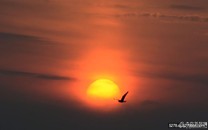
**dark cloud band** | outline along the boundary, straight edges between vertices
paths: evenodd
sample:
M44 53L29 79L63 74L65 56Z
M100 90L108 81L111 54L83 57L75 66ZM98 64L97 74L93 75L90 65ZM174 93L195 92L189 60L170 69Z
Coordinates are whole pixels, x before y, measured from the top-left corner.
M208 17L205 17L197 15L174 15L164 14L153 12L154 13L148 12L144 12L140 13L128 13L124 14L116 15L116 17L146 17L157 18L161 19L174 20L188 21L197 22L208 22Z
M75 80L75 78L62 76L47 74L34 73L30 72L17 71L13 70L0 70L0 75L7 76L21 76L26 77L37 78L49 80Z

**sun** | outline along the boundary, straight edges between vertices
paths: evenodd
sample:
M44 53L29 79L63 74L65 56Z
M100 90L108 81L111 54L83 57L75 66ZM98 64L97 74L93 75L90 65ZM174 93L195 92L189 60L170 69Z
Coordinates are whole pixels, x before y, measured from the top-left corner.
M120 90L118 86L112 81L108 79L99 79L95 81L88 87L87 92L88 97L94 98L105 99L112 99L116 97L120 94Z

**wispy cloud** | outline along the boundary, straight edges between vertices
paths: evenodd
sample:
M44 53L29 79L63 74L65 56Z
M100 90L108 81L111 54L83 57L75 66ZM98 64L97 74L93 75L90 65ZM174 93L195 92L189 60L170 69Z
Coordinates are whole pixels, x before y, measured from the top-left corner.
M28 55L29 54L35 55L41 57L39 58L46 57L51 58L49 57L58 58L73 58L77 57L74 55L77 54L80 47L69 43L67 44L63 44L58 42L52 41L49 39L39 36L27 35L19 33L14 33L0 32L0 54L4 55L23 54L23 53ZM70 49L70 50L68 49L69 47Z
M155 12L142 12L140 13L129 13L114 15L117 17L144 17L157 18L167 20L176 20L185 21L200 22L208 22L208 17L201 16L197 15L179 15L163 14Z
M204 85L208 85L208 76L205 72L205 74L197 74L193 75L184 73L175 73L177 72L173 73L169 72L170 73L166 72L136 72L136 75L139 76L143 77L156 78L166 79L171 80L175 80L187 82L193 82L198 83Z
M4 69L0 70L0 75L5 76L20 76L25 77L36 78L48 80L75 80L75 78L63 76L48 74L44 74L29 72L20 71L12 70L2 70Z
M12 43L16 42L17 43L21 41L28 42L33 42L33 43L35 42L40 43L38 42L43 41L43 38L38 37L30 35L27 35L14 33L0 32L0 42L3 43L9 43L13 42Z
M182 5L177 5L174 4L169 6L171 9L186 10L189 10L200 11L205 9L202 7L196 6Z

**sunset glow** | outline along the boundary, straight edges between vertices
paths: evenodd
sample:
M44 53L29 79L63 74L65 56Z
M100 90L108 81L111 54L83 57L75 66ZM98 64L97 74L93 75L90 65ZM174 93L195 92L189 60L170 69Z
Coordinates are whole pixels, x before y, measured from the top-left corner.
M117 51L102 47L98 48L95 48L91 50L90 50L79 61L77 61L77 65L78 71L75 70L73 74L80 78L74 83L74 84L69 93L68 91L66 94L67 96L70 92L75 97L74 99L80 102L80 103L94 111L95 110L100 112L107 111L112 111L116 110L117 109L114 109L119 107L118 103L115 99L121 98L122 95L126 90L133 91L133 87L131 87L134 80L133 80L131 76L128 75L128 73L125 68L129 66L125 61L126 57L123 55L126 53L122 53L119 51ZM118 64L113 64L115 62ZM129 100L131 97L130 95Z
M167 130L169 126L173 126L189 122L200 122L198 126L208 119L208 68L208 0L0 0L0 105L0 130L99 130Z

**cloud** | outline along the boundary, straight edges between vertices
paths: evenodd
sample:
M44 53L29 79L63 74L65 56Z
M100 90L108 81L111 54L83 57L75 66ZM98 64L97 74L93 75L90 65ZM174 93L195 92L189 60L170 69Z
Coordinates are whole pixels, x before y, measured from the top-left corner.
M197 6L181 5L170 5L169 7L173 9L184 10L190 10L199 11L204 10L204 8Z
M153 12L154 13L148 12L143 12L139 13L127 13L119 15L116 15L116 17L148 17L155 18L170 20L177 20L184 21L199 22L208 22L208 17L205 17L197 15L174 15L164 14Z
M10 33L4 32L0 32L0 42L3 43L8 43L12 42L15 43L13 42L18 43L19 41L30 42L37 42L38 40L38 44L40 41L43 41L43 38L38 37L34 36L26 35L22 34Z
M185 81L189 82L193 82L198 83L204 85L208 85L208 75L206 74L199 74L193 75L189 74L177 73L159 72L137 72L136 75L139 76L143 77L156 78L166 79L173 80Z
M7 76L18 76L27 77L36 78L50 80L75 80L75 78L70 77L62 76L47 74L34 73L30 72L17 71L13 70L0 70L0 75Z
M55 57L56 54L52 51L54 51L59 48L58 47L56 43L38 36L27 35L14 33L0 32L0 43L1 43L0 47L0 51L1 57L3 61L9 58L10 55L16 56L20 54L24 54L24 56L33 55L41 57L51 56ZM49 51L44 51L46 50L51 50ZM23 57L22 58L23 60Z
M76 44L72 44L70 43L66 44L59 42L55 41L51 41L53 40L41 36L37 36L21 34L14 33L0 32L0 58L2 58L4 60L8 59L10 55L11 56L15 56L22 55L22 57L18 57L23 59L23 57L27 58L33 59L28 55L32 56L39 57L39 62L42 60L47 60L43 58L58 60L56 59L73 59L78 57L81 49L85 47L81 46L80 46Z
M31 52L37 52L34 50L40 50L40 48L46 48L48 46L52 47L56 43L49 40L38 36L28 35L14 33L0 32L0 41L1 45L0 46L0 50L3 51L10 52L10 50L13 54L15 51L22 52L26 52L24 51Z

